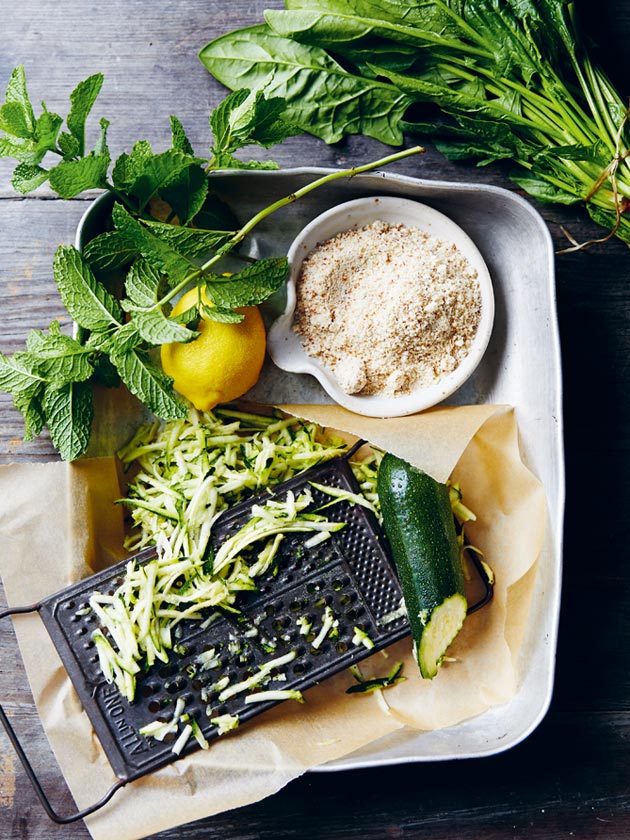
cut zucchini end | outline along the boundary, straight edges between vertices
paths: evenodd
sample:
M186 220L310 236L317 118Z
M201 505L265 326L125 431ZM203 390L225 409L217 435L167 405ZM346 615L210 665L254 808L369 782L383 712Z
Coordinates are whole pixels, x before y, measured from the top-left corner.
M418 660L421 676L428 679L435 677L446 652L460 630L466 617L467 607L466 598L460 593L456 593L445 599L432 613L422 633L418 650Z

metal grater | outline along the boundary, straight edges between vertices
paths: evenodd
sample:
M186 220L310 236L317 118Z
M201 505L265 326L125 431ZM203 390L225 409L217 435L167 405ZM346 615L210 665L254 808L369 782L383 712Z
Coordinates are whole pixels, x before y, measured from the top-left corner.
M214 683L226 674L235 685L258 671L261 665L296 650L296 657L281 669L286 678L268 687L303 691L410 633L406 617L399 612L403 595L380 528L371 510L342 500L327 510L328 519L345 522L344 527L316 546L307 547L308 534L286 534L279 547L275 571L258 580L258 591L246 593L239 602L240 615L220 614L203 630L198 621L182 622L177 654L172 651L168 665L158 663L137 678L136 699L131 705L103 678L91 633L98 626L97 617L86 607L93 591L114 591L121 581L128 560L77 583L31 607L6 610L0 617L21 612L38 611L57 649L118 780L105 797L91 807L69 817L59 817L50 806L1 707L0 717L49 816L57 822L72 822L105 805L118 788L176 759L171 738L162 742L139 735L139 729L156 719L169 717L178 698L185 699L185 712L196 720L208 742L220 735L211 719L223 714L238 715L241 725L279 702L245 703L246 692L220 702ZM310 469L267 492L232 507L218 519L212 530L215 549L250 519L252 505L305 490L310 482L360 492L347 460L348 454ZM327 635L318 647L311 645L328 606L339 623L334 637ZM198 655L214 647L221 664L200 672L195 663ZM313 623L311 636L302 634L297 619L305 615ZM355 639L357 626L374 642L370 650ZM311 487L314 509L331 498ZM133 557L139 564L156 557L155 549L148 549ZM492 596L491 586L485 577L486 594L470 611L478 608ZM192 737L180 754L186 754L200 747Z

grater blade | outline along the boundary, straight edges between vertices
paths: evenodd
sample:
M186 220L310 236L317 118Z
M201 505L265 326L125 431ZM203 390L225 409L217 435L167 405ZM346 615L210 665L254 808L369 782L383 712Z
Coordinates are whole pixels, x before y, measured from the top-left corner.
M273 660L295 656L280 669L272 669L268 689L291 689L303 691L410 633L406 617L400 614L402 592L375 516L362 506L342 500L327 510L328 518L346 523L325 542L309 547L305 534L287 534L280 544L274 573L259 579L257 591L248 593L239 603L239 615L220 614L204 629L199 622L181 622L182 634L168 664L158 663L137 678L136 700L131 704L102 675L92 635L99 622L87 606L93 591L113 592L122 580L128 560L80 582L41 602L38 609L117 777L127 783L178 758L168 737L161 741L138 734L142 727L157 719L168 720L179 697L184 701L184 713L195 720L208 742L219 736L219 727L210 721L225 714L239 717L240 725L277 704L278 699L247 704L245 692L223 699L216 683L227 675L231 686L246 680ZM360 492L345 455L312 468L271 490L227 510L212 527L215 548L250 519L252 506L311 488L314 509L331 498L309 485L310 481L354 492ZM326 615L331 613L338 626L316 643ZM217 662L203 671L199 666L199 656L214 649ZM129 558L143 564L157 556L154 548ZM374 645L369 649L357 641L356 628L366 633ZM191 737L181 754L200 748ZM312 624L311 633L302 633L301 617Z

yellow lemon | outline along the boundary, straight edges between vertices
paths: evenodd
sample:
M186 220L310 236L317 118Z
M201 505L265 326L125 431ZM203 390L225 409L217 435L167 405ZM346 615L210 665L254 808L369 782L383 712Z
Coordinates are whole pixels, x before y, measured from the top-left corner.
M266 340L265 327L257 306L248 306L235 310L244 315L244 320L239 323L224 323L204 318L200 319L197 329L200 335L191 342L164 344L161 348L161 361L164 372L174 380L174 388L200 410L206 411L221 403L231 401L244 394L257 382L265 357ZM172 310L175 315L192 307L197 302L197 290L193 289L181 298ZM206 304L212 305L203 294L202 298Z

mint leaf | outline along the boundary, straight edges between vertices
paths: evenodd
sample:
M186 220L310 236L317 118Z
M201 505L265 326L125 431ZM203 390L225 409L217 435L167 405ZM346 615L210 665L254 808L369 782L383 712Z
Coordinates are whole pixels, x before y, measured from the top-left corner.
M73 460L81 456L86 451L89 441L93 416L93 402L91 388L87 382L65 384L62 388L46 387L42 401L42 407L52 441L64 460Z
M24 420L24 442L32 440L40 434L45 424L45 418L39 395L27 396L23 394L19 394L14 397L14 403L16 408L22 413Z
M71 108L66 121L70 133L78 141L78 155L85 155L85 124L88 116L102 87L104 78L102 73L97 73L80 82L70 94Z
M116 188L137 199L140 210L144 209L151 199L158 196L160 192L174 182L183 171L199 162L196 158L177 149L172 148L160 153L154 154L146 141L141 141L135 144L130 154L123 153L116 161L112 175Z
M259 304L280 288L286 279L288 272L288 263L286 258L272 258L258 261L227 280L220 278L215 275L206 281L206 293L216 306L232 308Z
M194 219L194 223L196 228L213 231L236 231L241 226L230 206L216 195L212 193L208 195L203 206Z
M229 308L218 306L207 306L202 304L201 309L203 316L208 319L223 323L241 323L244 319L244 315Z
M259 161L255 160L243 161L237 158L230 153L220 151L215 153L213 160L213 169L265 170L277 170L279 167L277 163L273 161Z
M156 346L163 344L177 342L186 343L197 337L199 333L188 329L173 319L166 317L160 307L146 312L138 312L133 315L133 322L143 339L151 345Z
M47 170L39 166L35 166L23 163L20 163L14 170L11 182L12 187L19 193L26 194L37 188L47 180L49 174Z
M228 95L210 116L210 125L215 141L212 150L215 157L212 167L219 168L227 164L229 168L277 168L276 164L251 161L246 164L232 157L232 152L249 145L259 145L267 148L301 131L281 118L285 108L285 101L278 97L266 98L261 90L253 92L247 89L239 89Z
M57 145L57 139L60 127L63 121L62 117L52 112L44 110L37 120L35 128L35 136L38 148L43 151L55 150ZM45 108L44 102L43 107Z
M43 377L33 371L28 359L11 357L7 357L0 353L0 389L17 397L29 399L40 393L45 383Z
M231 238L233 231L207 230L199 228L185 227L159 222L145 222L146 227L157 235L161 239L169 244L181 254L190 258L202 257L215 250L227 244Z
M134 218L119 204L115 204L112 211L112 219L115 226L128 247L133 247L142 254L145 258L153 263L166 274L170 285L175 285L182 280L192 270L196 270L196 266L180 254L143 224Z
M124 267L134 260L138 254L137 248L128 245L124 237L117 231L108 231L89 241L83 250L83 256L94 272L105 272Z
M63 302L71 317L81 326L89 330L104 330L120 323L122 319L122 312L118 303L112 295L96 280L89 267L82 259L78 251L71 246L60 246L56 251L53 264L53 275Z
M43 156L43 153L38 153L34 141L24 141L14 138L0 137L0 157L13 158L19 161L31 164L36 164L40 162Z
M141 173L145 163L153 154L150 144L146 141L137 141L132 148L131 153L122 153L115 162L112 174L113 183L116 188L124 192L128 192Z
M181 122L176 116L171 115L170 120L172 139L172 146L173 148L192 156L194 155L194 151Z
M64 156L64 158L74 158L79 156L80 150L80 144L77 138L67 132L63 132L59 135L58 144L60 150Z
M25 112L20 104L16 102L8 102L0 107L0 129L15 137L27 139L33 137L33 127L28 124Z
M64 160L50 171L49 180L51 188L62 198L67 199L71 198L86 190L106 187L109 155L91 153L86 157L75 160Z
M159 191L160 196L170 205L177 217L181 226L187 225L203 207L209 188L207 175L200 166L195 165L187 167L177 175L175 179L169 183Z
M171 320L160 307L155 306L161 295L160 289L163 285L162 278L149 263L141 259L134 264L128 273L126 280L126 290L130 301L123 301L123 307L129 311L133 312L133 323L142 338L151 345L157 345L174 342L187 342L195 338L198 334L181 325L178 320ZM138 311L149 308L148 311Z
M76 383L87 383L93 372L89 351L72 338L61 334L59 323L55 321L50 326L48 336L38 330L33 330L29 333L26 351L17 353L11 358L0 355L0 388L12 394L15 406L24 416L25 440L30 440L40 433L45 423L49 425L53 441L63 456L78 457L72 453L82 448L77 441L83 437L86 445L89 434L89 422L86 437L81 418L88 416L91 409L91 393L88 386L86 393L75 389ZM68 412L72 417L72 433L68 434ZM89 397L87 413L84 405Z
M58 386L71 382L85 381L91 377L93 369L90 359L90 351L73 338L62 334L59 330L59 323L55 321L50 326L48 336L37 330L32 330L27 341L27 351L15 354L14 359L29 365L31 369L48 382Z
M122 380L126 385L130 392L140 399L157 417L164 419L184 419L188 414L189 408L175 394L172 387L172 379L166 376L160 368L152 361L147 353L140 350L132 350L131 352L123 353L112 351L110 357Z
M239 132L239 120L242 126L250 125L253 114L253 101L250 91L244 88L233 91L218 105L210 115L209 120L210 127L213 134L215 143L213 150L231 150L237 146L233 144L232 135Z
M101 130L99 137L94 150L96 155L102 154L106 155L110 160L110 155L107 140L107 134L110 124L109 119L101 118L99 122Z
M130 269L125 280L125 289L132 307L122 306L128 310L136 308L147 308L153 306L160 297L160 288L163 284L161 275L145 259L138 259Z
M104 353L109 353L113 352L122 353L128 353L142 343L142 339L138 331L133 323L130 321L112 331L102 332L94 332L90 334L85 343L87 349Z
M28 94L24 67L20 65L13 70L7 86L5 102L8 104L13 103L18 104L24 115L24 119L32 135L35 125L35 120L32 106Z
M6 357L0 354L0 389L12 394L15 407L24 415L24 438L27 442L37 436L42 430L45 420L41 406L40 399L44 391L45 383L41 377L32 371L28 360L16 358Z

